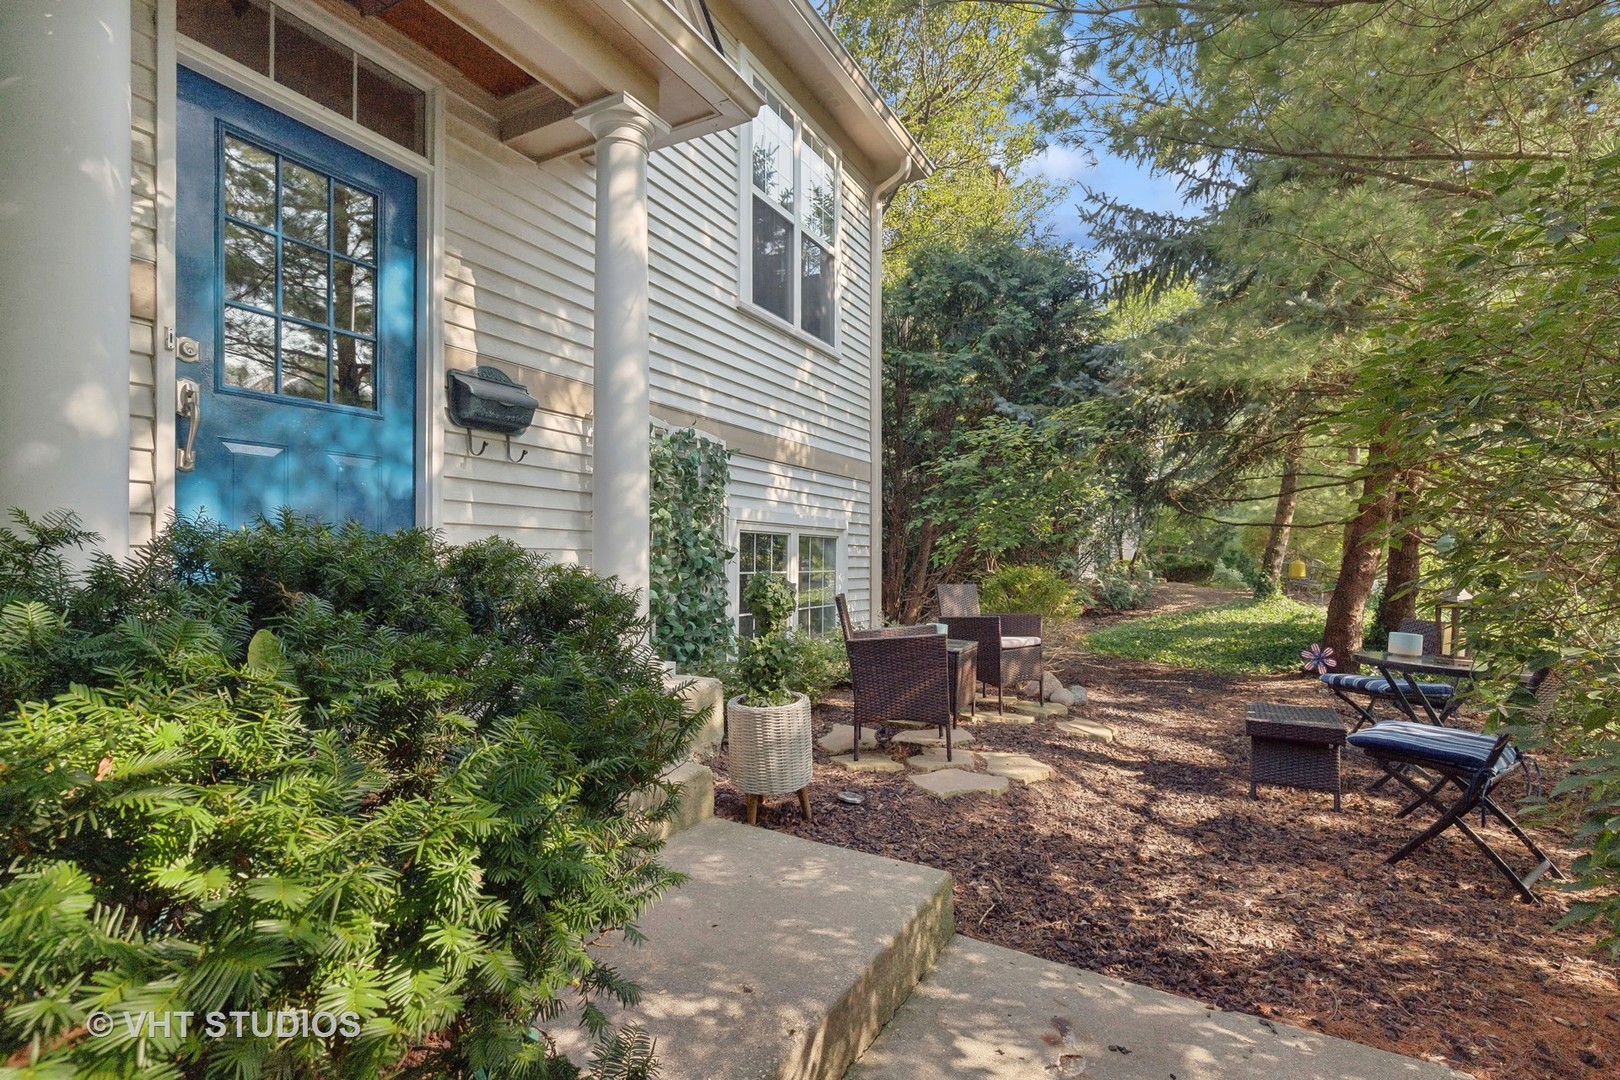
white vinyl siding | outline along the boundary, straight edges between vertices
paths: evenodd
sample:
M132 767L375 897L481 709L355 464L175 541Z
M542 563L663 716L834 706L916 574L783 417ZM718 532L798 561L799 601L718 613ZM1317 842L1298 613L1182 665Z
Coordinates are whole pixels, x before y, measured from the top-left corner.
M446 145L444 335L454 366L495 363L518 382L534 388L538 372L589 382L592 368L594 177L579 159L536 165L461 118L449 115ZM503 440L494 438L480 456L471 454L465 431L448 427L444 437L442 517L446 538L461 544L493 533L564 562L590 562L591 526L589 419L554 409L540 393L541 408L529 430L512 439L512 456L529 451L523 462L508 461ZM426 377L443 382L443 366L434 366ZM472 451L489 437L475 433Z
M149 283L155 280L157 253L157 27L156 0L131 0L132 219L131 226L132 291L150 295ZM133 546L151 541L157 528L156 485L156 406L155 375L157 328L150 311L132 311L130 330L130 384L131 442L129 468L130 541Z
M868 181L845 162L840 170L838 331L835 348L751 309L739 293L745 237L740 232L742 131L734 128L653 152L649 168L651 394L655 409L775 440L790 461L835 454L846 465L823 470L740 453L733 457L728 509L734 520L835 521L840 542L838 583L859 618L868 611L870 591L870 461ZM561 561L590 563L592 526L591 425L588 386L593 377L594 165L579 155L538 165L503 145L474 110L452 99L443 112L442 215L422 243L442 243L441 317L445 349L422 364L421 379L442 388L446 365L495 364L542 401L532 428L513 439L513 463L499 438L474 457L463 429L451 427L442 409L429 419L442 439L442 482L432 517L456 544L496 534ZM151 264L157 257L154 141L156 108L156 0L134 0L134 256ZM148 539L163 509L154 506L154 425L157 407L172 408L172 390L154 391L153 348L162 329L138 319L131 323L131 407L134 423L130 470L133 537ZM564 400L546 390L560 378L574 391Z

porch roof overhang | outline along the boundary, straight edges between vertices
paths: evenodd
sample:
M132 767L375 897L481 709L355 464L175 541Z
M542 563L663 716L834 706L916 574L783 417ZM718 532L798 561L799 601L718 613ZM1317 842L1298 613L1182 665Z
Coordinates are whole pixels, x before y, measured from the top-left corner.
M528 157L542 161L590 148L595 138L573 115L577 108L620 92L631 95L656 114L669 129L653 137L653 147L684 141L746 122L762 105L761 97L708 37L707 30L694 27L665 0L570 0L565 4L536 0L432 0L447 15L534 77L537 85L492 104L501 140Z

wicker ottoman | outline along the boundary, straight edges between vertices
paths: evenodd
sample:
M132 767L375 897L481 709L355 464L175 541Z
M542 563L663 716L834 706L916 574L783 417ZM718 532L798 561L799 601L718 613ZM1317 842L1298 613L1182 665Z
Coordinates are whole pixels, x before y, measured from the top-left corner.
M1250 703L1247 707L1246 731L1252 741L1250 798L1257 798L1260 783L1333 792L1335 811L1341 810L1341 749L1345 743L1346 731L1345 724L1334 709L1266 703Z

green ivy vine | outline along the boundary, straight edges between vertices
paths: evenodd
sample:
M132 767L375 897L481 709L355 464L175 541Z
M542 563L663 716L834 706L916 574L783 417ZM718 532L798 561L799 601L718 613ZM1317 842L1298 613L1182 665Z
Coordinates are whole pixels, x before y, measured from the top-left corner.
M721 661L731 649L733 630L728 611L727 562L736 554L725 545L725 501L729 478L729 453L724 446L688 430L661 431L654 429L651 450L651 572L649 604L655 646L662 659L675 661L681 671L706 669Z

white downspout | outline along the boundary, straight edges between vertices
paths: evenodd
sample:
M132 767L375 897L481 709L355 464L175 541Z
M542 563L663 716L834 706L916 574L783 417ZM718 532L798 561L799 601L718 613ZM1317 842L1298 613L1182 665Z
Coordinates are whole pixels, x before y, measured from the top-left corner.
M872 190L869 202L869 278L870 294L869 391L870 395L869 430L871 460L870 561L870 595L869 626L882 626L883 550L884 528L883 513L882 386L883 213L897 189L912 175L912 162L908 159L895 174Z

